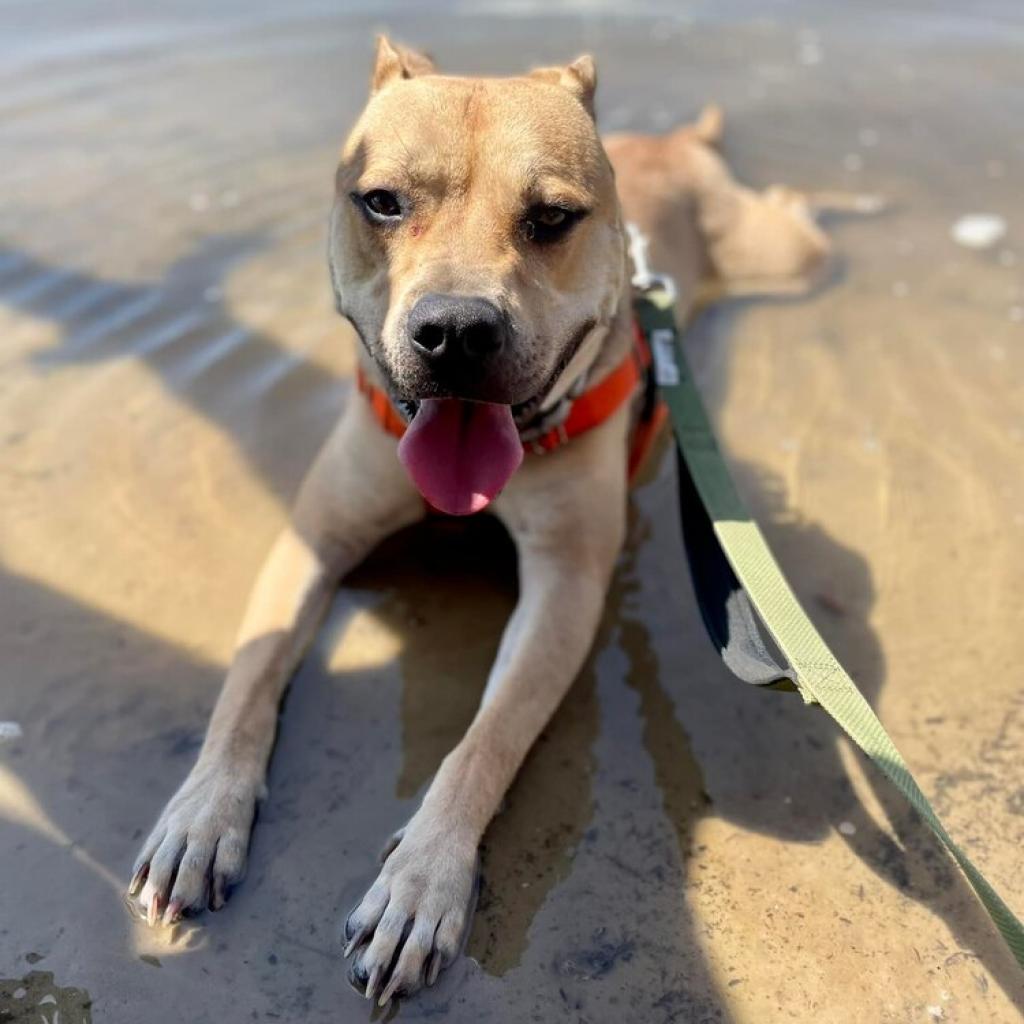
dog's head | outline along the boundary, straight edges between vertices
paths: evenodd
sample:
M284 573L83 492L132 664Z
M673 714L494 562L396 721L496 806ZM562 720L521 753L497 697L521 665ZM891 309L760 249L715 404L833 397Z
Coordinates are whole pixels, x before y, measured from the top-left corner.
M508 80L440 76L427 59L380 39L369 102L344 147L337 176L330 245L331 273L339 310L352 321L395 398L414 410L428 404L432 416L444 412L451 436L486 418L509 439L513 423L595 355L596 339L612 319L625 283L624 246L612 172L593 119L594 65L589 58Z

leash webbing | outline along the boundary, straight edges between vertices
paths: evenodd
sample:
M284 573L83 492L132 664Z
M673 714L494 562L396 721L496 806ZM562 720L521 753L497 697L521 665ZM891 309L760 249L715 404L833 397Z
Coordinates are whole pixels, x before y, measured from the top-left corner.
M790 588L765 539L739 495L715 439L699 393L679 342L670 290L657 282L637 296L635 312L654 352L660 390L668 406L679 453L681 511L695 589L707 629L729 668L741 679L762 685L793 684L807 703L820 705L902 794L956 860L1018 962L1024 968L1024 926L949 835L866 699L824 642ZM761 622L787 663L781 666L762 640L756 622Z

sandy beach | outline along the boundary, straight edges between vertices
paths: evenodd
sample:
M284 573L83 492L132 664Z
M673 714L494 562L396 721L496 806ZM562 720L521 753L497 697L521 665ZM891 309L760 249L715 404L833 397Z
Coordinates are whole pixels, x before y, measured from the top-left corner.
M364 99L375 30L424 47L450 72L506 74L592 52L599 62L599 120L605 130L670 128L715 99L726 110L726 155L744 182L880 193L891 205L882 215L829 221L842 264L830 284L803 301L738 302L703 312L685 337L724 450L800 598L882 718L951 831L1019 915L1024 912L1024 98L1024 15L1016 4L701 3L601 4L240 3L139 5L8 2L0 10L0 716L0 868L0 1018L15 989L54 1000L71 1023L364 1021L371 1010L349 987L338 940L342 919L375 874L377 853L470 720L515 594L513 549L494 521L432 522L393 539L344 586L288 697L246 881L223 912L155 932L133 918L121 897L138 844L191 765L228 660L248 589L307 464L350 394L356 339L332 309L324 247L336 152ZM594 1024L841 1022L1012 1024L1024 1014L1024 978L952 861L821 713L731 679L704 635L682 558L671 458L663 458L633 495L629 536L592 658L529 760L484 843L482 896L466 955L435 988L384 1015L467 1024L567 1021ZM953 227L966 215L987 215L1003 226L983 249Z

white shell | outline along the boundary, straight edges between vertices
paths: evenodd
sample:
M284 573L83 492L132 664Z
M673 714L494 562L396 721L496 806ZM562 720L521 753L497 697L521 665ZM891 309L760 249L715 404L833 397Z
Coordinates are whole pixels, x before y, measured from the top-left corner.
M1003 238L1007 230L1007 223L1002 217L992 214L969 214L960 218L952 225L951 234L954 241L963 246L979 250L991 247Z

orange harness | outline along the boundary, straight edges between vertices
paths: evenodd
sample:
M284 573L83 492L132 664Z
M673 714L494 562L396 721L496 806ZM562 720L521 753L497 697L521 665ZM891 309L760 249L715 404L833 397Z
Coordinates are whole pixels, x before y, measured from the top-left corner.
M638 323L634 323L634 345L620 364L597 383L574 399L564 420L539 436L523 442L525 451L543 455L568 443L571 439L596 427L607 420L628 400L634 395L638 386L644 386L644 404L639 421L634 428L628 465L629 480L633 479L643 463L667 418L667 409L664 402L657 397L652 385L652 358L649 343ZM366 398L377 421L385 431L401 439L408 423L393 405L385 391L372 383L359 366L357 370L357 387Z

